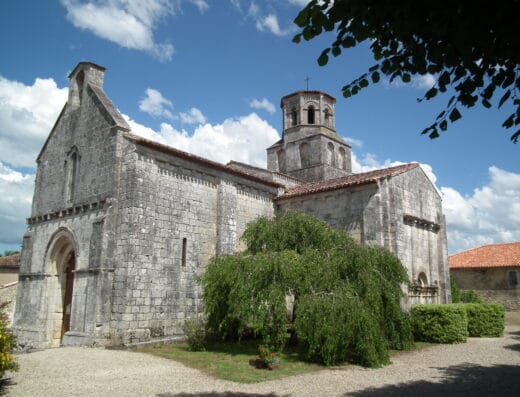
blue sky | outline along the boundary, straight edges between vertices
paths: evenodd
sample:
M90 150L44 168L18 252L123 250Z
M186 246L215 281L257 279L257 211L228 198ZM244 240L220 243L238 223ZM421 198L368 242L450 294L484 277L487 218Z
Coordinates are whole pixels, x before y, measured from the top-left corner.
M408 84L382 82L347 100L341 97L341 87L374 64L367 46L347 51L324 67L319 67L315 60L333 37L329 35L297 45L290 42L297 30L292 21L306 0L92 0L0 1L0 46L3 52L0 67L0 251L18 248L25 228L24 221L30 212L36 157L66 99L69 73L79 61L91 61L107 67L104 89L136 133L221 162L234 159L265 167L265 148L276 140L281 131L280 97L306 88L305 78L310 77L309 89L325 91L336 97L336 129L353 147L354 169L358 172L410 161L420 162L441 192L447 221L450 253L488 243L520 241L520 147L508 141L512 132L500 127L512 108L497 110L471 109L440 138L432 141L418 133L432 122L447 100L444 96L420 105L417 100L435 81L435 76L423 76Z

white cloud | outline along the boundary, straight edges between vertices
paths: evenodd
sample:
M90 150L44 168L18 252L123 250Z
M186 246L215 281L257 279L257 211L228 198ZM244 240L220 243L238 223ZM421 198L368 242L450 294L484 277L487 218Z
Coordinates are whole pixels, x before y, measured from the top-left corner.
M277 131L254 112L246 116L225 119L221 124L208 124L198 126L191 135L185 130L179 131L167 123L162 123L159 131L155 131L131 120L128 116L124 116L131 128L133 133L158 142L222 163L226 163L232 159L261 167L266 167L266 160L265 149L280 138Z
M424 90L425 89L429 89L433 87L436 83L436 78L432 74L426 73L428 74L416 76L412 76L410 83L403 83L398 77L390 83L388 79L383 80L385 85L389 87L399 88L402 87L407 87L411 86L411 87Z
M9 80L0 76L0 161L16 166L31 167L35 166L35 159L54 124L67 99L68 88L59 88L54 80L37 78L31 86L15 81Z
M310 1L311 0L288 0L290 4L296 5L301 7L305 7Z
M265 110L271 114L274 114L276 110L274 104L269 101L268 99L264 98L261 100L259 100L255 98L251 102L250 100L249 106L252 108L257 109L261 109Z
M67 10L67 18L75 27L89 31L101 38L106 39L126 48L145 51L162 61L166 61L172 58L174 51L173 45L169 43L157 43L154 39L153 32L161 19L174 12L173 3L167 0L103 0L95 2L90 1L85 3L75 0L60 0Z
M192 3L198 8L201 13L203 13L209 9L209 7L208 3L204 0L191 0L191 4Z
M182 111L179 115L182 123L187 124L202 124L206 122L206 118L199 109L192 107L187 113L183 112Z
M443 206L447 221L448 241L450 252L457 252L485 244L504 242L520 241L520 203L518 199L520 195L520 174L509 172L491 165L489 169L489 181L483 186L474 190L471 196L464 197L453 188L445 187L440 188L443 198Z
M363 147L363 142L362 140L351 137L344 136L342 137L349 145L360 148Z
M22 238L26 228L25 219L30 215L32 198L34 187L34 175L25 175L14 170L1 162L0 163L0 245L21 244Z
M433 87L436 83L436 81L435 77L431 74L427 73L428 74L413 77L411 82L412 86L413 86L420 89L429 89Z
M277 36L284 36L293 32L295 30L292 28L282 29L279 24L277 16L274 14L268 14L267 16L258 18L256 22L256 28L261 31L267 31Z
M161 116L173 119L174 117L170 110L168 108L172 109L173 106L171 101L163 97L161 93L157 90L149 88L145 89L145 96L139 103L139 108L140 110L153 116Z

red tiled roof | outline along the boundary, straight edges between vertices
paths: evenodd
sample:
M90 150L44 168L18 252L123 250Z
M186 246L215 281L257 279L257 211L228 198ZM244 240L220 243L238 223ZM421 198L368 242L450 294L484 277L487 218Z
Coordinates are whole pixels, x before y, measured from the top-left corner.
M20 255L19 253L8 256L0 257L0 268L2 268L7 269L5 268L14 269L18 269L20 266Z
M344 177L320 182L310 183L288 189L284 194L276 198L278 201L295 197L340 189L353 186L374 183L381 179L394 176L420 166L418 163L408 163L401 165L362 173L354 174Z
M449 256L448 260L450 269L467 268L479 268L502 267L509 267L520 266L520 242L508 243L487 245L465 251Z

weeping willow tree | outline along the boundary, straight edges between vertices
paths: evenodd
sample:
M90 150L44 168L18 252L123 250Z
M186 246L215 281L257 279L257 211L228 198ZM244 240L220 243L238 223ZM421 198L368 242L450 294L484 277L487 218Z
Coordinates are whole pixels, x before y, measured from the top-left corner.
M240 254L218 256L212 260L201 280L208 328L217 336L227 339L239 339L245 336L255 336L274 349L282 349L287 341L287 318L286 295L294 296L295 313L293 327L307 359L330 365L348 360L367 366L381 366L389 361L389 349L403 349L412 344L412 336L409 318L400 309L401 285L408 281L406 271L398 259L383 248L359 245L345 233L331 228L325 223L304 213L286 212L271 219L261 218L248 225L242 239L248 248Z

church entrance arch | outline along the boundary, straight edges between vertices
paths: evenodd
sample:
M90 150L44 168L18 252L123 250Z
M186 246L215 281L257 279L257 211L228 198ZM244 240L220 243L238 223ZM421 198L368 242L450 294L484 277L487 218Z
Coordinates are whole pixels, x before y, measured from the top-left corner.
M71 329L71 318L73 305L74 273L76 266L76 258L77 254L72 233L66 229L59 229L51 239L48 251L46 267L52 276L48 281L47 292L49 315L50 346L55 347L60 346L66 333Z

